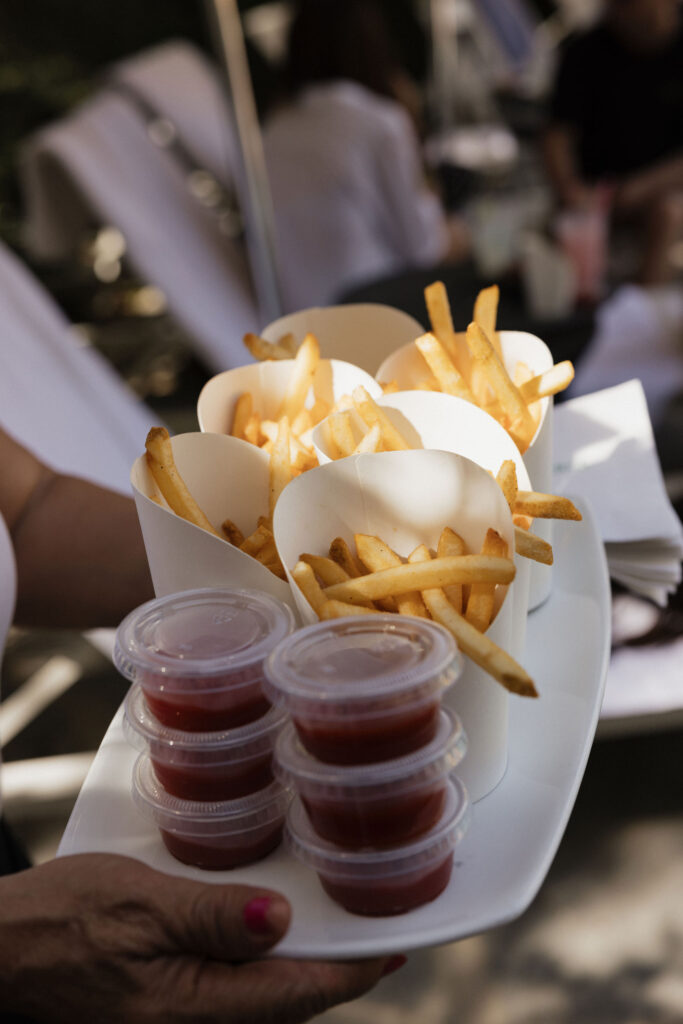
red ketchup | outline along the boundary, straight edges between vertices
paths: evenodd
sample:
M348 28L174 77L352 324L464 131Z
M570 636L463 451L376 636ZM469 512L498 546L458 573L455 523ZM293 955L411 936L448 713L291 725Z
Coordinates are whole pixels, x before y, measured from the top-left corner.
M206 588L155 599L135 610L121 624L117 632L114 651L114 663L125 677L141 685L151 712L163 725L184 731L211 732L237 728L264 715L271 705L263 691L263 660L293 628L294 622L290 609L269 594L238 588Z
M438 726L440 703L443 691L457 680L463 663L451 633L432 620L394 615L368 615L321 622L297 631L282 641L264 663L266 697L289 712L304 747L320 761L337 764L368 764L405 755L432 741Z
M384 847L406 842L429 831L442 815L447 797L449 776L465 755L467 743L461 723L451 711L443 710L439 715L436 734L431 743L406 756L368 765L340 766L320 762L304 749L292 725L286 726L278 737L275 750L275 773L282 783L298 793L314 830L322 838L347 848Z
M273 782L265 788L238 799L212 803L179 799L167 793L158 781L148 756L140 755L133 770L133 799L138 809L158 827L162 841L171 854L182 863L209 870L226 870L258 861L274 850L281 842L285 818L291 795L279 783Z
M350 850L322 839L315 832L299 798L292 803L287 819L286 839L294 855L317 872L322 888L334 900L351 913L369 916L390 916L407 912L438 897L450 882L453 866L453 852L466 831L469 802L463 785L453 776L448 784L445 805L439 819L429 831L417 839L389 847Z
M124 707L124 728L128 739L137 749L148 753L157 779L168 793L184 800L220 801L236 799L264 788L273 781L273 751L276 739L286 720L286 715L279 709L271 708L266 715L242 727L221 732L201 733L171 729L160 723L150 711L140 686L135 683L127 695Z

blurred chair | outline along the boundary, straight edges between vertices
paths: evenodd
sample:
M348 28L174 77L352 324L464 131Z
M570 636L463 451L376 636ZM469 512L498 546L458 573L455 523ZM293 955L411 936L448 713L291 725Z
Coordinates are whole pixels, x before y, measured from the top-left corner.
M80 340L54 302L10 251L0 245L0 318L3 344L0 348L0 425L56 469L85 477L124 493L130 493L129 470L143 447L146 433L160 418L143 405L101 355ZM76 796L94 752L12 762L3 769L3 798L8 808L19 802L39 814L56 802ZM0 739L5 745L82 676L82 666L74 659L58 653L50 658L0 705ZM101 653L110 654L113 631L99 630L85 635Z
M22 147L19 171L26 209L25 241L30 254L40 261L71 257L89 229L112 224L123 234L130 266L146 281L163 290L171 312L189 333L207 367L216 372L245 361L241 336L258 325L258 315L244 242L239 232L234 197L240 190L240 172L231 113L215 68L187 42L171 42L113 66L98 92L63 119L36 132Z

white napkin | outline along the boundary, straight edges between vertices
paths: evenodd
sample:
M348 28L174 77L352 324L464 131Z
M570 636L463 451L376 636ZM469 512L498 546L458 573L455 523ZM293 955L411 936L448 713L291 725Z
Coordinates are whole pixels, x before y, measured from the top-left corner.
M683 289L675 285L646 288L633 284L620 287L598 310L595 333L586 352L582 355L570 393L572 397L590 393L636 378L641 381L652 421L658 426L670 400L683 391Z
M0 425L56 469L81 476L130 495L130 466L143 449L148 428L161 420L136 397L102 356L79 340L59 308L10 251L0 246L0 314L3 338L0 347Z
M166 295L170 309L189 334L207 365L217 372L245 362L242 335L260 321L243 245L222 234L217 219L191 195L183 168L170 152L154 144L138 111L122 96L104 89L60 121L52 123L27 140L22 149L19 169L26 210L25 242L36 258L55 259L72 253L88 223L117 226L125 238L129 262L142 279L159 287ZM205 65L192 65L184 48L179 56L161 62L155 53L144 77L140 62L117 73L139 85L150 99L153 79L158 71L157 87L167 81L175 65L177 76L175 91L167 90L164 113L170 116L173 98L205 84ZM210 148L217 113L213 110L197 111L194 134L187 144L199 155L202 135L204 156ZM216 143L214 162L218 165L226 154L225 131ZM186 102L176 118L178 128L187 124L190 107Z
M554 453L554 486L558 493L573 493L587 498L594 509L605 548L612 578L663 606L680 581L683 555L683 528L668 498L657 454L644 391L639 379L566 401L555 408Z

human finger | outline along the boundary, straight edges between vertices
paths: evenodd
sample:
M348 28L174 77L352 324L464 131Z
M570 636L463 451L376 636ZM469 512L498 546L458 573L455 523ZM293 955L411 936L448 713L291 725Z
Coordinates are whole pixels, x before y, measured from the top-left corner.
M288 928L291 914L289 903L283 896L274 891L241 885L219 885L174 878L172 888L165 895L166 902L164 913L166 931L173 937L176 950L221 961L238 962L260 955L280 940Z

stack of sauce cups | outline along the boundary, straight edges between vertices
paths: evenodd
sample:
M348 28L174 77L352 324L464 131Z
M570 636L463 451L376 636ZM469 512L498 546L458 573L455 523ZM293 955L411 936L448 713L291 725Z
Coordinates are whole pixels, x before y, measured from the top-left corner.
M430 620L405 616L374 614L322 622L302 629L282 641L265 662L265 692L272 702L288 712L292 720L279 735L275 750L275 773L280 782L298 793L288 812L286 837L294 856L317 871L323 890L350 912L371 916L403 913L437 897L450 881L454 849L466 829L469 801L464 787L453 773L466 752L466 738L457 716L442 708L441 695L458 679L463 663L450 632Z
M154 821L169 852L184 863L212 870L230 869L262 858L279 844L291 793L273 776L273 748L288 716L271 705L263 690L264 659L294 628L293 614L286 606L268 594L240 588L209 588L184 592L148 602L131 613L118 628L113 657L118 670L133 683L125 702L125 728L129 741L142 752L133 770L133 801L146 816Z

